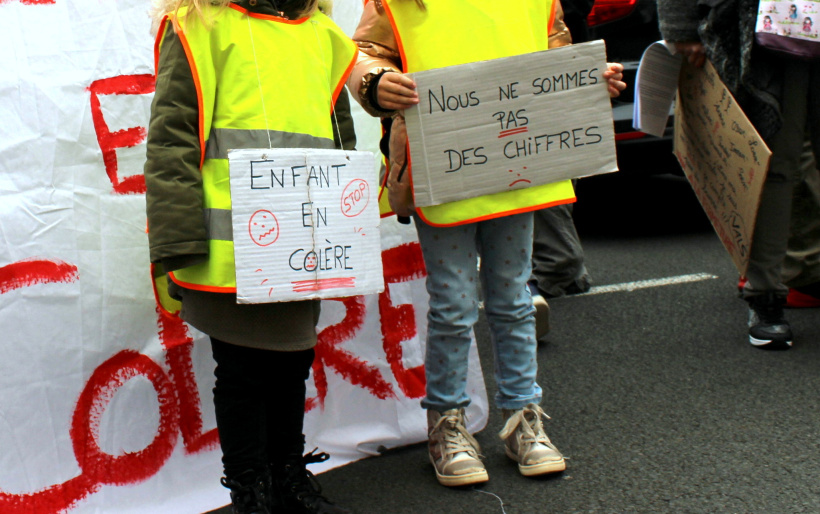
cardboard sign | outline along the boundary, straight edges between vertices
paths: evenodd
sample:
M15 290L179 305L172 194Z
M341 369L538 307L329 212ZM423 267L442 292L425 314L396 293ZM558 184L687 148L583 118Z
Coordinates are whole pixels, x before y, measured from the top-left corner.
M602 40L540 52L425 71L411 74L417 84L420 103L405 112L412 164L415 205L430 206L483 195L535 186L573 178L617 171L611 106L606 84L601 74L606 70L605 46Z
M720 79L711 63L707 61L705 67L698 69L685 62L681 72L675 116L675 153L702 206L741 275L745 275L749 260L749 254L762 187L765 181L771 152Z
M384 290L379 240L378 181L372 153L309 149L244 149L229 151L233 230L236 263L237 301L241 303L260 303L299 300L310 298L333 298L376 293Z

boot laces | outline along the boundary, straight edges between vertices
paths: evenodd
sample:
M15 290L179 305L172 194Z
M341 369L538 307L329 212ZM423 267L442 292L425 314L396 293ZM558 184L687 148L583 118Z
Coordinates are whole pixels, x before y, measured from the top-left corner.
M267 502L267 496L265 490L266 485L263 478L257 478L253 482L243 485L240 481L228 479L226 477L222 477L219 482L225 487L229 489L234 511L242 513L246 512L257 511Z
M542 418L551 419L538 405L532 404L515 412L507 421L500 434L502 439L506 439L511 435L520 427L521 438L521 442L530 444L537 443L549 445L550 441L543 427Z
M455 415L442 416L436 423L432 432L439 431L443 432L445 445L443 456L446 459L459 453L466 452L472 455L476 454L480 451L478 443L473 436L469 433L461 420Z
M332 504L322 494L322 488L311 471L305 467L309 464L323 462L329 459L329 455L323 452L319 453L315 453L318 448L314 448L311 452L303 456L298 461L285 465L286 479L292 493L294 493L297 500L311 509L323 504Z

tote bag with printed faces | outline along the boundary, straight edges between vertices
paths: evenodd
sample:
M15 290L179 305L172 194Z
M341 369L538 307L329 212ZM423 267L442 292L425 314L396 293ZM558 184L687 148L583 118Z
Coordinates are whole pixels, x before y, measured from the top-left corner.
M784 1L760 0L755 33L755 40L760 46L773 50L805 59L814 60L820 59L820 0L798 0Z

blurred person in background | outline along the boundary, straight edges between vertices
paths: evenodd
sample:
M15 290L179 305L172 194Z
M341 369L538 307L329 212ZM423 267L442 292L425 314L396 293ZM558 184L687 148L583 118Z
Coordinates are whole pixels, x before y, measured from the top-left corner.
M540 340L548 333L550 326L550 312L547 299L587 292L591 286L591 279L585 264L584 252L573 219L573 204L563 204L534 212L534 228L532 262L532 274L528 283L536 310L536 337ZM564 11L564 22L571 36L569 42L558 41L552 46L561 46L568 43L581 43L589 40L586 19L592 8L595 0L563 0L561 4Z
M763 188L750 251L750 261L742 294L749 306L749 342L759 349L789 349L792 345L792 331L783 310L789 291L784 281L784 260L787 254L795 188L807 174L817 173L815 166L805 166L804 143L808 139L815 161L820 152L820 65L817 58L800 59L762 46L754 40L759 0L713 0L698 2L690 0L658 0L658 11L661 34L693 65L702 66L708 57L723 81L772 152L767 178ZM804 247L816 247L820 232L797 230L796 234L805 232ZM807 292L817 292L817 282L800 287ZM816 213L798 211L799 217L815 217ZM817 279L806 272L803 279L809 281ZM817 219L803 219L812 223Z

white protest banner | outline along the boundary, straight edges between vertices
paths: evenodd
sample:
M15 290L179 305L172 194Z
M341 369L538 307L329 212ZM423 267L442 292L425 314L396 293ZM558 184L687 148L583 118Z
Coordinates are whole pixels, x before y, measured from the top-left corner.
M707 61L701 69L684 62L680 77L675 115L675 133L674 150L683 170L704 210L742 277L746 274L750 256L750 250L761 192L766 178L771 152L721 80L711 62Z
M373 166L374 158L372 152L308 149L244 149L229 151L232 216L236 265L237 299L238 303L260 303L299 300L310 298L332 298L377 293L384 290L381 260L372 258L380 253L378 196L378 176Z
M427 206L569 179L617 171L613 125L609 95L602 74L606 69L605 44L601 40L539 52L412 73L421 103L405 111L412 166L415 205Z
M196 514L229 504L229 491L220 485L222 466L213 407L214 363L207 335L158 309L151 287L146 229L143 167L147 126L154 91L153 44L146 0L0 0L0 176L0 379L0 514L110 513L123 514ZM393 448L426 440L426 418L418 402L425 395L424 362L427 304L424 264L414 228L386 220L380 228L382 244L370 258L384 262L384 292L323 301L305 414L306 446L329 452L331 460L310 466L315 474ZM468 408L469 430L478 431L487 423L488 405L475 344L471 350L468 390L473 402ZM376 151L381 125L352 103L360 149ZM338 2L334 15L347 34L352 34L362 12L362 2Z

